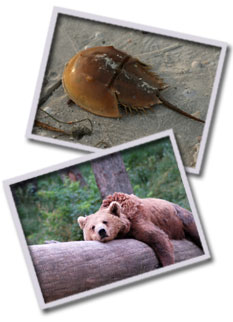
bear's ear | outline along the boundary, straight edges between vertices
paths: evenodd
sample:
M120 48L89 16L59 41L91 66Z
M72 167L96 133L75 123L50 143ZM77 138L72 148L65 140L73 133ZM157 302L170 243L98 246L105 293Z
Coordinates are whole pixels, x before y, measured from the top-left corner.
M113 203L112 201L109 207L109 210L111 214L116 216L120 217L121 211L121 205L117 202L113 201Z
M79 216L81 217L78 217L77 221L81 229L83 229L86 223L87 219L87 217Z

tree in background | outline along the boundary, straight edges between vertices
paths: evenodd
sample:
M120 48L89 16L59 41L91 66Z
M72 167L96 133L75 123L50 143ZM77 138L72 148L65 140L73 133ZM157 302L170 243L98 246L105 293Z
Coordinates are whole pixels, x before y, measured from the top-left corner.
M121 192L131 194L133 193L133 190L120 153L115 153L104 157L100 158L91 162L97 185L100 191L102 199L104 199L107 195L111 195L115 192Z

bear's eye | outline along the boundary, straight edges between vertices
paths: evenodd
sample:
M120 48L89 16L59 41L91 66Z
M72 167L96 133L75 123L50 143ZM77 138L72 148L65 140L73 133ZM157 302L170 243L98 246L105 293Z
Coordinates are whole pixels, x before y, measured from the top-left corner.
M107 221L103 221L103 224L107 225Z
M93 227L90 229L94 230L95 228L95 226L91 226Z

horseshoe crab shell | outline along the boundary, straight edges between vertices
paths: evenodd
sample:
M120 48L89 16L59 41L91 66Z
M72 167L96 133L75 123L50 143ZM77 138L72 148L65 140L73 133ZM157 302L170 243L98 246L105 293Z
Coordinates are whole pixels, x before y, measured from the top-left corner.
M94 114L105 117L118 118L121 116L118 106L118 102L126 108L138 110L150 107L161 102L156 93L163 88L167 87L161 79L156 74L152 73L147 65L124 52L118 50L111 46L103 46L85 49L79 52L66 64L63 74L63 86L70 99L82 108Z

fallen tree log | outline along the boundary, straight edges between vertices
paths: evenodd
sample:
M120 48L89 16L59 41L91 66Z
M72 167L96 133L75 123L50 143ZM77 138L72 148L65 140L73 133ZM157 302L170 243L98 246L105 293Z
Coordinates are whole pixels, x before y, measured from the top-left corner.
M153 270L159 267L158 261L152 249L147 245L139 241L132 239L122 239L113 241L106 243L102 243L95 241L82 241L46 244L29 246L29 248L43 296L46 303L104 285L117 281ZM180 241L173 241L175 253L175 261L178 262L202 255L203 253L196 245L186 240Z

